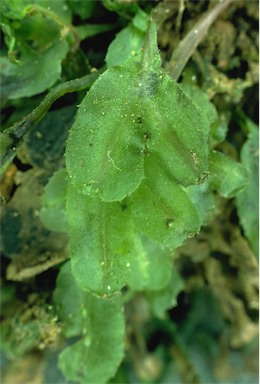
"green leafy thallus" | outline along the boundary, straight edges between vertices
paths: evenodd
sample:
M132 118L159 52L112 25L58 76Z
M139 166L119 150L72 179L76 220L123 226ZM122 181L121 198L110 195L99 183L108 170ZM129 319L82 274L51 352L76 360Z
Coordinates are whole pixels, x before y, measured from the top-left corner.
M164 247L174 248L182 244L187 237L196 233L201 225L197 210L186 193L185 187L203 182L208 172L208 145L209 125L208 121L181 89L162 69L157 44L156 25L150 21L143 49L121 65L110 68L96 81L80 105L76 120L70 131L66 151L66 165L69 177L68 184L67 211L70 239L70 252L73 272L80 286L85 289L100 293L113 293L127 283L131 272L130 266L138 256L142 241L136 240L141 233ZM92 278L94 270L96 279ZM95 211L99 217L95 219Z

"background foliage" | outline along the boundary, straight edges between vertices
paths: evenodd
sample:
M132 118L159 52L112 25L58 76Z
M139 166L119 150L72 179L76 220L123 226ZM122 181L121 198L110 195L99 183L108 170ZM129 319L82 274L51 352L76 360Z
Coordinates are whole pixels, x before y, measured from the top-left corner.
M210 26L206 34L205 16L213 14L219 2L198 1L48 0L1 0L2 54L0 60L2 117L1 128L1 253L1 351L2 379L4 383L168 383L257 383L258 283L258 17L258 1L226 0L227 7ZM151 12L158 30L149 22ZM193 36L200 39L199 46Z

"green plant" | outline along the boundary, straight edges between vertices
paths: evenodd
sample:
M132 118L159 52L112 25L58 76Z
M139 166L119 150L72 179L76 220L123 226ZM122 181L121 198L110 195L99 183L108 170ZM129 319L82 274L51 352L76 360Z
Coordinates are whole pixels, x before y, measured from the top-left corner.
M117 35L108 48L106 56L106 68L91 70L78 45L86 37L110 30L113 26L106 24L97 25L85 24L75 27L72 23L72 15L78 15L83 20L91 16L96 2L62 1L3 1L1 7L6 56L2 56L3 99L17 107L17 115L2 132L1 145L2 170L6 171L31 131L39 122L58 98L69 92L77 92L79 108L67 138L64 165L61 148L57 167L49 166L44 176L46 185L41 200L40 217L46 228L60 234L61 239L69 239L68 249L69 261L65 257L54 264L62 261L52 298L53 309L57 317L54 323L60 327L65 339L77 338L75 342L65 347L59 357L59 366L66 379L82 383L105 383L114 376L123 358L125 334L124 307L136 294L142 292L155 315L162 318L176 300L177 295L183 288L183 282L173 262L176 256L176 249L198 233L203 225L208 224L217 210L219 196L230 199L237 196L238 211L242 217L255 181L249 169L252 161L249 148L255 141L256 127L241 111L237 121L250 132L248 140L243 146L242 164L221 152L218 146L226 140L227 120L223 122L216 108L207 95L197 84L192 66L186 68L180 85L163 69L157 43L157 26L168 16L158 7L141 9L136 2L104 1L103 6L131 20ZM174 65L174 58L168 70L174 77L192 54L190 46L181 42L178 49L186 58ZM23 112L19 105L20 98L35 96L35 109L20 121ZM245 232L255 251L257 239L252 230L254 219L243 222ZM39 330L33 328L33 340L18 351L20 355L39 342ZM66 59L74 57L72 77ZM50 92L39 102L36 96L50 88ZM3 330L8 335L11 331L8 323ZM63 76L66 81L52 88ZM42 29L49 31L43 37ZM47 308L46 323L50 316ZM89 89L85 96L81 91ZM70 78L85 75L75 80Z

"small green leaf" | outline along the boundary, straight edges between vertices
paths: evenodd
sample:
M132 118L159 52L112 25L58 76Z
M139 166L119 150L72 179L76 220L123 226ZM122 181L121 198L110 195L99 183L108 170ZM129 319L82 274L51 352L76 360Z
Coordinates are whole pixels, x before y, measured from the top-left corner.
M111 30L115 28L113 24L86 24L78 26L77 25L76 29L80 38L80 40L83 40L88 38Z
M145 293L145 295L148 301L155 316L161 319L165 317L165 312L169 309L174 307L177 303L177 296L184 288L184 283L176 269L172 265L170 279L168 282L167 286L162 289L155 292L150 291Z
M109 202L121 200L135 191L145 177L144 170L145 159L149 153L155 153L160 160L161 166L167 170L177 182L185 186L202 182L207 173L208 161L208 141L209 125L207 120L180 88L177 83L170 79L160 68L160 58L156 42L156 27L151 23L146 37L144 51L140 53L138 57L133 57L121 66L110 68L98 79L80 105L77 117L69 135L66 152L66 165L72 181L80 193L93 195L98 194L102 200Z
M212 190L209 186L208 182L201 185L194 185L188 186L185 190L191 200L196 207L200 218L200 222L204 224L208 224L213 218L216 208L215 199L214 194Z
M145 12L140 8L139 7L132 21L133 26L139 30L145 32L147 31L148 23L148 16L146 12Z
M38 3L39 6L43 7L49 11L49 14L51 18L51 13L55 14L56 19L56 15L66 23L71 23L72 21L72 16L71 11L67 4L67 0L54 0L56 1L50 0L34 0L34 3ZM32 3L32 0L26 0L31 3Z
M140 9L135 16L130 24L119 32L116 37L109 46L107 51L106 58L107 68L122 64L128 59L132 56L136 55L137 53L144 43L145 33L147 28L148 22L148 15L141 10Z
M121 296L117 295L107 299L98 297L85 292L84 307L82 311L83 317L83 339L66 348L61 352L59 360L59 366L64 375L67 379L86 384L91 384L95 383L102 384L107 382L110 378L114 376L119 365L123 357L124 349L124 320Z
M15 1L3 0L1 7L1 13L4 23L2 27L8 46L8 57L2 55L0 59L1 89L2 100L24 97L28 97L42 92L52 86L59 78L61 71L61 62L65 57L69 49L69 45L66 40L72 27L69 23L71 18L70 12L64 0L48 1L50 0L36 0L32 1L26 0Z
M66 262L61 268L58 277L56 281L56 286L55 290L53 294L53 300L56 306L57 312L61 321L63 325L63 332L66 338L77 336L82 334L83 328L83 323L82 312L85 294L77 285L73 276L71 270L70 262Z
M85 290L89 290L101 295L106 294L111 294L120 290L126 283L136 256L136 251L134 241L134 234L131 221L129 219L129 208L125 202L119 203L119 202L107 204L103 202L97 197L90 197L79 194L74 186L69 184L68 188L67 205L67 214L69 226L70 243L69 248L72 266L72 271L80 287Z
M26 14L28 6L30 5L29 1L21 0L2 0L0 4L0 9L1 15L3 15L8 18L16 20L20 20L23 19Z
M209 184L221 194L224 198L230 198L235 196L244 189L248 181L248 173L245 167L241 164L237 162L217 151L212 151L210 155L210 171Z
M184 79L182 80L181 87L185 92L192 100L197 107L204 113L208 120L210 125L210 146L213 147L218 143L222 142L225 138L227 133L228 127L229 114L226 112L219 115L215 106L210 100L208 95L198 86L197 81L198 81L196 75L191 72L190 68L186 68L184 72Z
M72 181L80 192L86 194L99 194L103 200L108 201L121 200L137 188L144 176L143 167L142 138L139 132L138 116L134 110L130 98L131 86L136 72L126 66L125 71L118 68L112 68L99 77L81 104L74 124L69 135L66 151L66 165Z
M147 178L132 196L132 205L133 217L136 229L147 236L164 246L175 248L183 243L187 237L192 236L199 230L201 224L196 207L195 207L185 191L168 172L167 173L157 158L150 155L147 159L146 170Z
M249 173L249 179L247 184L243 191L237 196L236 200L239 218L242 226L255 254L258 255L259 243L259 202L258 198L259 194L259 149L258 145L259 141L259 136L258 127L254 125L250 120L247 124L249 126L250 132L247 140L243 146L241 152L241 159L242 165L248 169Z
M210 125L212 125L218 118L218 114L216 108L213 103L211 103L208 96L196 83L197 79L196 80L196 76L191 73L190 73L188 69L186 69L184 74L184 78L181 84L181 86L184 91L193 101L196 106L205 114L209 121Z
M96 0L67 0L66 2L71 10L72 10L74 14L80 16L81 20L85 20L91 17L95 9L96 5Z
M5 57L0 57L1 75L1 90L3 99L12 99L22 97L28 97L44 91L52 86L56 82L60 75L61 71L61 62L65 57L68 51L69 47L65 40L57 40L50 48L41 53L37 53L24 49L24 50L18 64L12 63Z
M49 229L53 231L62 232L67 232L67 219L65 210L66 208L67 177L67 173L65 169L62 169L53 174L48 183L45 187L45 191L42 197L42 207L40 213L40 217L44 225Z
M109 10L115 12L117 12L119 15L123 13L124 14L130 14L135 13L138 9L138 7L135 1L133 2L134 1L110 0L102 0L103 5Z
M231 113L226 111L224 112L219 114L219 117L211 127L210 137L211 141L210 144L211 148L213 148L218 144L224 141L227 135L229 122L230 121Z
M12 20L21 20L25 17L28 12L36 13L40 11L39 7L46 9L49 13L51 12L55 13L64 20L68 22L71 20L71 15L65 0L54 0L56 1L50 0L1 0L0 6L0 10L1 14L8 18Z
M128 278L128 284L131 289L135 291L154 291L162 289L166 286L170 278L173 260L173 254L168 249L164 249L155 242L148 238L143 236L139 237L136 237L136 249L138 250L135 261L131 266L131 274Z

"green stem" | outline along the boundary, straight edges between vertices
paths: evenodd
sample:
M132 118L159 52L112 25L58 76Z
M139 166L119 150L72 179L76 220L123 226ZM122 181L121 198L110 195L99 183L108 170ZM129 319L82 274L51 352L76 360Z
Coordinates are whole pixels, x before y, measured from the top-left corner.
M21 144L25 136L44 116L55 101L62 96L68 93L77 92L85 89L89 89L91 86L102 72L104 70L100 70L84 76L80 78L68 81L64 83L60 84L52 89L50 91L44 98L38 106L28 115L20 121L15 123L14 125L6 129L2 134L2 141L8 143L4 149L4 153L0 162L0 167L1 169L10 163L16 154L18 148Z
M181 23L183 15L185 8L185 0L179 0L179 7L178 14L176 20L176 24L175 28L176 34L178 34L181 26Z

